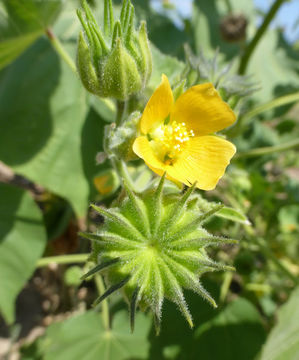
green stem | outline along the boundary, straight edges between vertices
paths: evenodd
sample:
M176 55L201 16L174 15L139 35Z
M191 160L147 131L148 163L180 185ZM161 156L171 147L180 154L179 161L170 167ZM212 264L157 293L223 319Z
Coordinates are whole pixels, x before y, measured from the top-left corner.
M219 300L222 304L224 302L227 296L230 286L233 277L233 273L231 272L226 272L224 275L224 280L221 287Z
M111 161L120 179L120 180L122 184L124 180L125 181L128 187L133 190L135 189L135 187L130 175L128 172L127 166L126 166L125 162L121 160L114 157L115 158L111 158Z
M56 51L61 57L69 67L74 73L77 73L76 65L72 59L66 51L62 45L60 41L55 35L51 29L47 29L46 31L46 35L47 35L53 47Z
M125 101L117 101L117 105L116 122L115 120L116 126L120 126L123 122L127 112L127 102Z
M248 119L253 117L259 114L272 109L294 102L299 101L299 92L296 92L296 93L285 95L277 98L259 106L248 112L244 114L243 119Z
M238 153L235 157L235 159L245 158L258 156L265 155L288 150L293 149L297 147L299 147L299 139L294 139L296 140L290 141L287 143L275 146L273 146L258 148L247 151L248 152Z
M245 51L241 59L238 72L240 75L245 74L249 61L257 45L264 34L268 28L269 25L275 16L278 11L280 7L286 0L276 0L271 7L266 15L262 24L258 29L255 35L248 45L245 49Z
M109 307L108 300L107 298L103 300L101 304L102 308L102 314L103 322L105 330L110 330L110 322ZM102 295L105 291L105 287L102 276L100 274L96 274L95 276L95 280L96 286L98 290L99 295Z
M58 264L63 264L82 263L86 262L90 254L73 254L71 255L64 255L48 257L41 258L37 263L37 268L42 267L48 266L48 265L53 263ZM102 303L102 308L103 322L106 330L110 330L109 309L107 298ZM98 291L100 295L105 292L105 288L104 283L102 278L99 274L95 274L95 281Z
M227 131L225 132L228 137L234 137L238 135L239 135L247 121L253 117L258 115L266 111L285 105L298 101L299 101L299 92L296 92L296 93L285 95L277 98L259 106L241 116L238 121L236 125Z
M227 13L232 13L233 11L233 10L230 0L225 0L226 5L227 9Z
M83 263L87 261L89 254L73 254L69 255L64 255L56 256L46 257L39 259L37 263L37 267L42 267L47 266L52 263L61 264Z
M259 292L267 293L271 293L272 289L270 285L266 284L253 283L249 283L245 285L245 288L250 291Z

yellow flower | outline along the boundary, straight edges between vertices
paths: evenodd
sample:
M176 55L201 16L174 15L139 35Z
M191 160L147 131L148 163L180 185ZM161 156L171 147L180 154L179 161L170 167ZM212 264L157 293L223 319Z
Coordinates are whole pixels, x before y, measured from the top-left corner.
M167 178L173 181L183 183L189 186L197 181L197 187L204 190L212 190L223 175L225 170L236 150L233 144L213 134L217 131L221 130L235 122L236 116L227 104L223 101L214 87L210 82L191 87L174 102L172 91L167 77L162 74L162 81L147 103L139 124L141 135L135 141L133 145L134 152L156 173L161 176L166 172Z

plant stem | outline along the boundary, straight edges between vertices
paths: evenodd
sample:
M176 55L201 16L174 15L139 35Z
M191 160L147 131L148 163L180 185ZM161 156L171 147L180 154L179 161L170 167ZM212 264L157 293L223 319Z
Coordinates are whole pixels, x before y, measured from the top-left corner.
M229 137L233 137L238 136L245 124L249 119L266 111L294 102L299 101L299 92L296 92L296 93L285 95L277 98L259 106L241 116L238 121L237 124L226 132L225 132Z
M114 157L115 158L111 158L111 161L120 179L120 180L122 184L124 180L130 189L134 190L134 184L129 173L126 165L124 161L121 160Z
M256 292L271 293L272 289L270 285L266 284L253 283L249 283L245 285L245 287L247 290Z
M292 149L299 147L299 139L295 139L295 140L287 142L287 143L275 146L273 146L258 148L247 151L248 152L239 153L235 156L235 160L236 159L259 156L264 155L271 154L276 152L280 152Z
M246 290L260 292L262 292L266 294L270 294L272 290L271 286L267 284L261 284L249 283L245 285Z
M61 264L81 263L83 263L87 261L89 254L73 254L69 255L62 255L58 256L46 257L39 259L37 263L37 268L47 266L52 263Z
M240 75L245 74L249 61L257 45L264 34L268 28L269 25L275 16L280 7L286 0L276 0L271 7L266 15L262 24L258 29L255 35L251 41L249 43L245 49L244 53L241 59L238 72Z
M227 13L229 13L229 14L233 12L233 7L232 9L231 1L229 0L225 0L226 5L227 9Z
M296 92L296 93L285 95L277 98L259 106L250 111L246 113L245 113L243 118L247 119L252 118L252 117L264 112L281 106L286 105L293 102L299 101L299 92Z
M108 300L107 298L103 300L101 304L102 308L102 315L104 327L106 330L110 330L110 322L109 307ZM95 280L96 286L98 290L99 295L102 295L105 291L105 287L102 276L100 274L96 274L95 276Z
M50 28L49 27L46 31L46 35L47 35L53 47L56 51L61 57L73 72L77 74L77 71L75 63L66 51L62 45L59 39L58 39Z
M117 104L117 106L116 121L115 120L116 126L120 126L123 122L127 112L127 105L128 105L126 101L119 101L118 99Z
M224 278L220 291L220 295L219 300L222 304L224 302L227 296L231 283L233 277L233 273L231 272L227 272L224 274Z

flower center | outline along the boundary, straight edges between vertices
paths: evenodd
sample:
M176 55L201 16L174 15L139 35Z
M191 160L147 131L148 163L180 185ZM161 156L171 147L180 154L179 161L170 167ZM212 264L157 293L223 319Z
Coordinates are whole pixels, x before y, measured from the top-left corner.
M154 130L150 135L152 140L152 146L157 156L166 164L172 164L176 159L185 147L191 137L194 137L194 133L192 129L188 130L184 122L180 123L174 121L165 125L161 125Z

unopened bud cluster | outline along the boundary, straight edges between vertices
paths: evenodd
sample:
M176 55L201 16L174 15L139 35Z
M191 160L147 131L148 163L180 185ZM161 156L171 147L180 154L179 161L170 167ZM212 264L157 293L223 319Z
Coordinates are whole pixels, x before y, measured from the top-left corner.
M77 60L78 71L81 79L86 89L92 93L101 97L111 97L120 100L126 100L132 95L142 90L148 81L152 71L152 60L145 22L141 22L138 32L134 24L135 18L133 6L129 0L123 1L120 19L116 21L114 20L113 9L111 0L105 0L104 5L104 27L103 32L99 27L92 13L85 0L82 1L82 8L77 13L83 28L85 32L80 32L78 43Z

